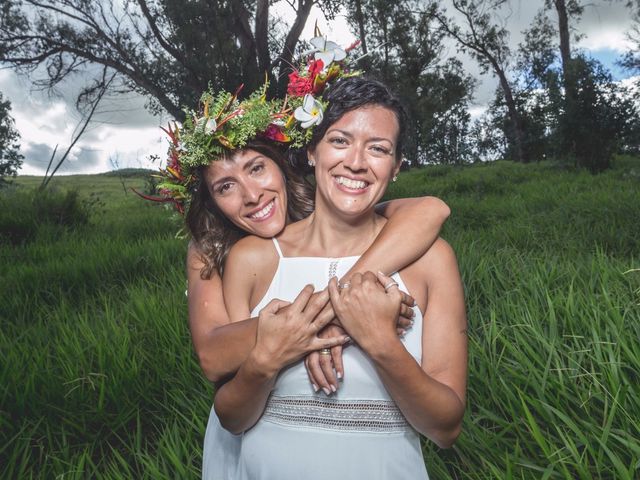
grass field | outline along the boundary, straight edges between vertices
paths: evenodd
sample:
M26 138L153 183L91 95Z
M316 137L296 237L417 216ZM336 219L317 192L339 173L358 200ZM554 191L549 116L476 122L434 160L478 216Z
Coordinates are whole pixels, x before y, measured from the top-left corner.
M388 197L434 194L448 202L454 212L443 233L457 251L466 289L470 334L468 407L462 435L453 449L443 451L425 441L424 453L431 478L632 479L640 477L640 159L619 158L614 169L598 176L568 171L550 163L523 165L504 162L468 167L437 166L402 173ZM41 224L23 243L0 242L0 478L137 478L198 478L201 459L201 446L213 389L202 379L191 348L186 318L184 259L186 240L175 239L176 224L163 208L145 203L123 187L143 187L143 177L93 176L59 177L52 182L59 189L76 188L93 212L88 225L73 228ZM6 224L26 218L29 210L15 203L16 195L39 182L38 178L20 177L18 190L0 193L0 232L7 238Z

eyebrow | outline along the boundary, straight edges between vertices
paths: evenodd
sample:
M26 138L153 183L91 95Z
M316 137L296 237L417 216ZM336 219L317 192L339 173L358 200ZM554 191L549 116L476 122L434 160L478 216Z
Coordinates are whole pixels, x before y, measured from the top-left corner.
M384 137L372 137L367 139L367 142L385 141L390 143L393 147L394 146L394 142L388 138ZM327 133L327 134L335 132L338 132L349 138L353 138L353 136L350 132L334 128L335 129L330 129Z

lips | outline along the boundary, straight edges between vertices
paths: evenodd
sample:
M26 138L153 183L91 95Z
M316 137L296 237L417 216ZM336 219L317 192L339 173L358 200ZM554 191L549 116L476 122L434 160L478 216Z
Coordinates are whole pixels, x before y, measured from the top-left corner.
M263 220L270 217L274 210L275 206L275 199L269 202L263 207L259 210L252 213L247 216L253 220Z
M334 178L337 183L351 190L363 190L369 185L366 181L360 180L351 179L343 176L336 176Z

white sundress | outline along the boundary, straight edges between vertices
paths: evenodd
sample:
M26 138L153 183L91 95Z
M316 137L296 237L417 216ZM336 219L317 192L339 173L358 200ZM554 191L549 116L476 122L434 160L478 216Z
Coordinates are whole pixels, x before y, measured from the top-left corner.
M322 392L314 393L302 361L293 364L280 372L261 418L251 429L239 435L233 435L222 428L212 407L204 441L203 462L203 478L207 480L325 480L329 478L351 480L405 480L428 479L418 434L408 423L387 392L369 358L354 344L343 349L344 376L337 393L328 396ZM344 275L358 258L284 257L275 238L274 244L280 258L277 270L266 294L252 312L253 317L274 298L292 302L306 284L314 284L316 291L325 288L330 278ZM401 341L419 364L421 359L422 313L416 306L413 326ZM399 275L392 276L403 291L407 290Z

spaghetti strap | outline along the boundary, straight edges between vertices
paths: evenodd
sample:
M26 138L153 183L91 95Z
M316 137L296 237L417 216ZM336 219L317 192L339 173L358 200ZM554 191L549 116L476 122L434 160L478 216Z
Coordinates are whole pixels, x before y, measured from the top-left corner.
M272 238L275 248L280 258L284 258L284 256L281 249L279 244L276 238L274 238L276 237Z

